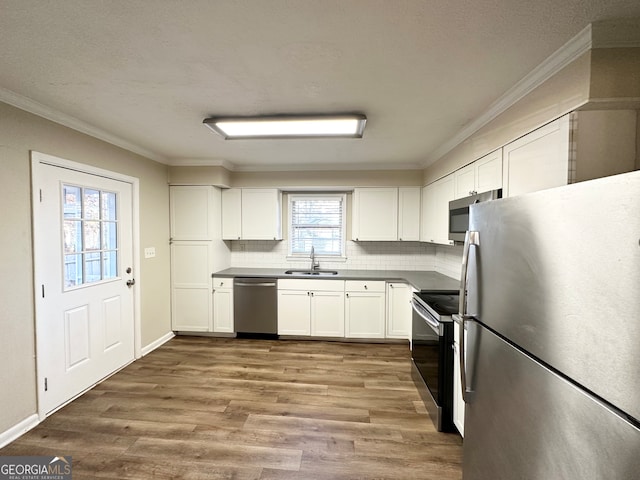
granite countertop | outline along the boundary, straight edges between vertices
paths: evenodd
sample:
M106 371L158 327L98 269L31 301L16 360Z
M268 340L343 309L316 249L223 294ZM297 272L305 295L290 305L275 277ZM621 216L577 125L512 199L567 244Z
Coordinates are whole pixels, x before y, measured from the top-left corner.
M214 273L213 276L220 277L256 277L310 279L366 280L382 280L390 282L401 282L409 284L418 290L425 291L448 291L459 290L460 282L457 280L434 271L375 270L338 270L338 275L312 276L285 274L286 268L229 268Z

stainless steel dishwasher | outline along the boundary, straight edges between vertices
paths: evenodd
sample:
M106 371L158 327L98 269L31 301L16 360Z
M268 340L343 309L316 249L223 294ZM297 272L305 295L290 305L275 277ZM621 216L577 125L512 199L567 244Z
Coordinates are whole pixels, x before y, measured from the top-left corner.
M234 278L234 323L237 334L256 334L273 336L277 335L277 280L273 278Z

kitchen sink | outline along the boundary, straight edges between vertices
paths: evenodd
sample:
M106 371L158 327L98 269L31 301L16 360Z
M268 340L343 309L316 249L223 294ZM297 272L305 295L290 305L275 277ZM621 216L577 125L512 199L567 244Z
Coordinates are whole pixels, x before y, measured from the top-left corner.
M338 273L337 271L327 270L288 270L283 273L288 275L321 276L326 276L337 275Z

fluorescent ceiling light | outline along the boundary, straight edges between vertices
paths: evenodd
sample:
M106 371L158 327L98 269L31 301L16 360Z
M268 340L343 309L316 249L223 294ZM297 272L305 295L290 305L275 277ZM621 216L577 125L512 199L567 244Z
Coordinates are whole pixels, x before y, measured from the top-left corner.
M295 117L291 116L240 118L207 118L202 122L208 127L226 139L248 139L255 138L259 139L274 138L309 138L338 137L361 138L367 118L363 115L340 115L338 116L305 116Z

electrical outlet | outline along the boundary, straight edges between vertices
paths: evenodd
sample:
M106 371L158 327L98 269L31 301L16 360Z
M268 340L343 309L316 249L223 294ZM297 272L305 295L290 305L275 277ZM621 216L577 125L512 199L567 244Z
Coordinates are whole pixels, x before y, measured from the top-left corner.
M155 247L148 247L144 249L144 257L147 258L152 258L156 256L156 254Z

